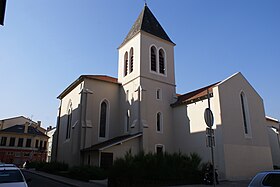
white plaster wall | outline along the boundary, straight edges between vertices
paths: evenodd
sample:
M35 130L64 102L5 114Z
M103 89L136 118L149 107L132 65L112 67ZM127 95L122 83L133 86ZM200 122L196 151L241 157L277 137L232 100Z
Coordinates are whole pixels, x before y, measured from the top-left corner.
M174 62L174 44L168 42L145 32L141 32L141 76L147 78L151 78L149 79L160 81L174 86L175 84ZM166 56L166 75L162 75L157 73L152 72L150 69L150 48L152 45L156 47L157 51L162 48L165 52ZM157 54L157 59L158 57L158 52ZM157 69L159 68L158 66Z
M140 47L141 46L140 41L141 43L140 33L139 33L135 36L124 45L120 47L118 52L119 52L118 71L118 81L123 84L125 84L128 82L132 81L132 80L140 75L140 56L141 52ZM126 52L128 52L128 55L129 57L130 49L133 48L134 56L133 71L125 76L124 75L124 57ZM130 67L130 60L128 56L128 61Z
M208 99L185 105L181 105L174 108L173 111L174 130L174 134L175 142L174 140L175 151L180 151L187 154L193 153L197 153L202 158L202 162L211 162L211 148L206 146L206 130L207 126L204 120L204 112L206 108L208 108ZM224 167L223 154L222 137L220 119L219 97L216 87L213 90L213 96L210 100L211 109L214 117L214 124L213 126L215 138L215 145L214 149L215 161L215 167L218 169L220 178L223 179L225 171Z
M265 116L263 103L262 99L244 77L241 73L238 73L224 81L218 86L221 111L222 130L223 136L225 166L226 170L225 174L227 179L247 179L253 176L253 174L261 170L267 170L272 169L272 162L268 138L265 122ZM251 138L245 137L244 129L240 94L242 90L246 94L248 102L249 113L251 129Z
M83 138L86 130L86 137L85 148L90 147L90 146L109 139L118 136L122 134L121 127L119 121L120 97L120 88L119 84L117 84L96 80L86 79L85 83L85 87L93 92L93 94L88 94L87 101L87 109L86 114L87 128L82 128L82 136ZM102 101L106 100L108 103L107 123L106 132L106 138L99 138L100 116L100 110Z
M132 155L135 155L139 153L140 149L140 141L141 137L137 137L137 138L132 139L128 141L126 141L120 144L113 146L102 151L102 152L113 153L113 160L117 159L118 158L124 157L127 152L131 151Z
M62 98L61 103L60 123L59 130L58 144L57 151L57 157L58 161L67 163L72 166L74 165L78 165L81 163L76 161L81 159L80 158L80 151L79 146L80 142L79 131L79 124L80 108L79 110L81 96L80 93L83 88L83 82L78 85L69 93L64 97ZM72 122L71 126L74 128L71 128L70 139L66 139L67 121L68 110L69 108L70 103L72 103ZM73 125L76 124L75 126Z

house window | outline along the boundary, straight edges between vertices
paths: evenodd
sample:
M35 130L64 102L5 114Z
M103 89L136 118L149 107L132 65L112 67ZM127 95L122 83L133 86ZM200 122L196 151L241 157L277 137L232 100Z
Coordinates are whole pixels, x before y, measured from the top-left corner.
M130 51L130 74L133 70L133 63L134 59L133 48L131 48Z
M6 146L7 138L8 137L2 137L1 140L1 146Z
M156 92L156 99L160 100L161 98L161 89L157 89Z
M159 71L161 74L165 74L165 57L163 49L160 49L159 52Z
M15 146L15 137L11 137L10 139L9 146Z
M39 140L37 139L35 143L35 148L38 148L39 144Z
M158 111L156 118L156 131L158 132L162 132L162 114L159 112Z
M26 147L31 147L31 139L27 139L26 142Z
M43 145L43 141L41 139L39 148L42 149Z
M70 107L68 111L67 120L67 124L66 135L66 139L69 139L70 137L71 129L72 115L72 110L71 105L70 103Z
M241 92L240 97L241 101L242 113L243 119L244 131L245 135L248 135L249 136L251 132L250 131L250 126L249 111L247 100L246 96L244 92Z
M44 147L42 148L46 149L47 147L47 141L44 141Z
M164 146L160 144L157 144L156 146L156 150L155 150L157 154L163 154L164 150Z
M23 138L19 138L18 141L18 147L23 147Z
M126 51L124 58L124 75L125 77L128 73L128 54Z
M104 100L101 104L100 120L100 126L99 133L99 137L101 137L105 138L106 132L107 111L107 104Z
M151 48L151 60L150 58L151 62L151 70L156 72L157 70L156 66L157 68L156 63L156 49L153 45Z

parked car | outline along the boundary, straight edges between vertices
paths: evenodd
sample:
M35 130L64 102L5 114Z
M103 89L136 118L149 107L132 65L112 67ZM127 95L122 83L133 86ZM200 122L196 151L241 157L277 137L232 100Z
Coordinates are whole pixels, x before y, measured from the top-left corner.
M0 187L28 187L27 183L20 169L14 165L12 164L0 164Z
M256 175L251 181L248 187L280 187L280 170L276 170L274 171L269 171L261 172L257 174Z

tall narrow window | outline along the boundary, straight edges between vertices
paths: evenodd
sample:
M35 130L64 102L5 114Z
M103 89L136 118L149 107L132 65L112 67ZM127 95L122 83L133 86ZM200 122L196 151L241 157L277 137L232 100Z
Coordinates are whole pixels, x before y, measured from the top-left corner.
M125 77L128 73L128 54L126 51L124 58L124 75Z
M35 148L38 148L39 146L39 140L37 139L35 143Z
M71 128L72 117L72 113L71 104L70 107L68 111L67 120L67 124L66 135L66 139L69 139L70 138Z
M126 93L126 101L129 101L129 90L127 90Z
M128 110L126 114L126 116L125 121L126 119L125 124L125 131L128 132L129 132L130 118L130 111Z
M242 111L243 119L244 131L246 135L250 135L250 127L249 112L247 100L246 96L243 91L242 93L241 91L240 97L241 101Z
M156 99L159 100L161 99L161 91L162 90L158 89L156 91Z
M26 147L31 147L31 139L29 138L27 139L26 140Z
M156 118L156 128L157 132L162 132L162 114L159 112L158 111Z
M130 51L130 74L133 70L133 65L134 57L133 48L131 48Z
M2 146L6 146L7 138L8 137L2 137L1 140L1 144L0 145Z
M159 71L161 74L165 74L165 61L164 52L161 48L159 51Z
M15 137L10 137L10 141L9 146L15 146Z
M150 58L151 62L151 70L156 72L157 71L156 64L156 49L153 45L153 47L151 47L151 60Z
M23 138L19 138L18 141L18 147L23 147Z
M107 116L107 105L105 101L104 100L101 104L101 108L100 119L100 126L99 133L99 137L101 137L105 138L106 136L105 137L106 133L106 122L107 118L106 120Z

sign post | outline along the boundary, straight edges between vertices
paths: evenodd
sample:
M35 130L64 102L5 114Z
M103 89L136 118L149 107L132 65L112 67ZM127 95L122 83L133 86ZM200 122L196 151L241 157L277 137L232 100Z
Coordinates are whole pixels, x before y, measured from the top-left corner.
M214 121L213 113L212 112L210 108L210 96L209 91L207 88L208 104L208 108L205 109L204 116L205 122L209 128L206 128L206 134L207 138L206 143L207 141L207 147L210 147L211 149L211 154L213 170L213 186L215 187L216 185L215 167L214 156L214 148L215 144L214 135L214 130L212 128Z

